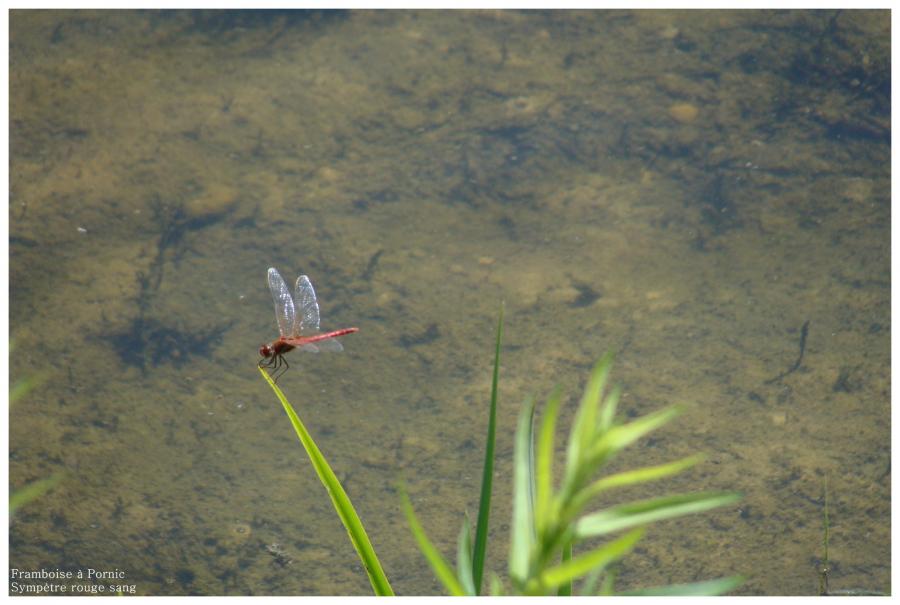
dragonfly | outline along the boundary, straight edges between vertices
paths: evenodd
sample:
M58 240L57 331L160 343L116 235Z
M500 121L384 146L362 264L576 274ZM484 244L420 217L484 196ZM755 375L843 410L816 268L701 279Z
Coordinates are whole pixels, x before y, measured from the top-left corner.
M292 296L284 280L275 268L268 268L268 283L274 301L276 318L280 336L277 340L260 346L259 353L262 357L257 366L267 369L276 381L290 367L284 355L295 348L309 352L338 352L344 349L336 337L359 331L356 327L348 328L322 333L319 328L320 320L319 307L315 292L307 275L300 275L296 281L295 290Z

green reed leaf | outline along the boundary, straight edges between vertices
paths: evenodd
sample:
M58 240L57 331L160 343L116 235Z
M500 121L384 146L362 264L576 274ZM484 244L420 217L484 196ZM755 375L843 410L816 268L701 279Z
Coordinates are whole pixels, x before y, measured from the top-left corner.
M580 468L583 455L590 447L597 429L596 419L601 395L605 387L610 372L613 357L611 353L606 353L595 365L590 376L572 425L567 450L567 462L564 482L568 487L575 479L573 473Z
M724 594L736 588L744 582L744 577L736 575L727 577L693 583L666 585L668 586L653 587L620 593L621 596L716 596Z
M561 390L557 387L548 399L544 411L536 447L534 476L535 486L534 519L536 533L540 534L546 530L551 522L553 515L551 508L553 495L552 474L554 451L554 436L559 405L562 397Z
M471 526L467 513L464 518L461 530L458 537L457 560L457 576L464 589L466 594L470 596L477 596L477 592L472 573L473 568L472 557L472 537Z
M573 555L572 551L573 547L571 540L567 540L562 548L561 559L561 563L567 563L572 559ZM561 583L557 590L557 596L571 596L573 593L573 585L572 580Z
M533 421L535 402L533 398L529 398L523 406L519 416L515 438L514 455L513 516L512 520L509 561L509 571L511 579L518 584L524 584L528 576L530 561L534 539L533 485L534 485L532 449L533 437Z
M614 426L600 436L591 447L588 458L595 462L607 460L623 449L641 438L648 433L666 424L683 411L684 406L678 405L673 405L666 408L653 412L626 424Z
M693 466L703 460L703 455L694 455L670 463L623 472L598 479L574 495L569 502L566 514L573 517L578 515L591 499L606 490L652 481L676 474Z
M637 528L619 538L585 554L580 555L542 572L534 582L529 586L534 592L543 594L594 570L601 570L613 562L621 558L632 550L634 546L644 533L644 528Z
M620 398L622 390L618 384L611 388L610 392L601 405L599 418L597 425L597 432L600 433L607 431L612 427Z
M578 539L598 536L633 527L676 517L708 510L733 503L740 499L740 495L735 493L717 492L713 493L705 493L683 494L650 499L612 507L602 511L585 516L576 523L575 532Z
M261 374L275 393L285 410L319 478L326 490L340 519L344 525L366 571L376 596L393 596L393 591L366 533L365 529L344 489L299 417L280 389L264 369L259 367Z
M504 309L501 305L497 327L488 428L483 467L478 519L477 517L474 548L472 556L472 574L476 595L481 592L484 565L486 554L492 487L498 392L501 344L502 338Z
M457 578L453 570L427 536L416 516L408 496L401 488L403 509L411 529L420 549L427 559L435 574L452 596L465 596L469 594Z

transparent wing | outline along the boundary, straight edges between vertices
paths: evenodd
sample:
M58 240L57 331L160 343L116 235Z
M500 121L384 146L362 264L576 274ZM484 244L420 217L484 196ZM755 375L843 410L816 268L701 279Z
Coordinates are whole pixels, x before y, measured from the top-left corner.
M343 350L341 343L335 338L332 338L324 340L315 343L318 348L320 352L339 352Z
M275 268L268 268L268 280L270 291L273 297L275 308L276 318L278 325L280 336L285 337L293 336L292 332L295 320L295 309L294 302L288 289L283 279Z
M314 342L316 343L307 343L299 347L299 350L312 353L327 352L338 352L343 351L343 347L339 341L333 338Z
M319 307L316 298L315 292L309 279L306 275L302 275L297 279L295 291L295 300L298 307L298 312L294 320L294 331L292 335L313 334L318 332L320 320L319 315Z

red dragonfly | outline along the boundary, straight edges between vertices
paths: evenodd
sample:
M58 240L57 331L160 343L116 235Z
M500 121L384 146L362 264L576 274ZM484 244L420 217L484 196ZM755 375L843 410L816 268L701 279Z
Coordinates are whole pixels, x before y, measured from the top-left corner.
M343 350L342 344L334 338L359 331L356 327L342 329L325 333L319 332L319 308L313 287L307 275L302 275L297 279L293 298L282 277L275 268L268 268L269 287L274 300L277 321L280 337L271 343L260 346L259 353L262 357L258 365L269 369L273 375L277 373L279 377L290 367L283 355L296 348L310 352L328 351L337 352Z

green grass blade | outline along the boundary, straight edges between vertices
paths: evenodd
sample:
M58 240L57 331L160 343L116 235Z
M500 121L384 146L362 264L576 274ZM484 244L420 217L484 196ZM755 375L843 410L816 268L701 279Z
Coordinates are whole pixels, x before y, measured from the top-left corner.
M828 565L829 530L829 519L828 502L829 504L827 481L827 476L826 478L824 492L824 534L823 538L824 554L823 564L827 569Z
M655 480L676 474L693 466L703 460L703 455L694 455L670 463L623 472L598 479L577 493L571 500L565 514L571 518L577 516L590 500L606 490Z
M594 550L571 559L556 566L543 571L530 587L533 591L542 593L549 590L554 590L563 584L587 574L593 570L602 569L627 554L644 534L644 528L637 528L617 539Z
M686 457L676 461L655 466L641 468L630 471L626 471L605 477L598 480L588 488L596 494L604 490L652 481L679 473L695 465L703 460L704 456L699 454Z
M405 491L401 490L403 509L413 534L421 550L438 578L452 596L464 596L468 594L457 578L453 570L434 546L426 535L415 514L411 503Z
M611 428L613 423L622 391L618 384L611 388L610 393L604 400L602 404L598 421L598 433L604 432Z
M293 408L280 389L264 369L260 368L261 374L271 387L282 404L320 480L326 489L339 516L347 531L351 541L362 562L374 591L377 596L393 596L393 591L357 514L349 498L321 452Z
M618 506L585 516L576 523L575 532L578 539L599 536L616 531L688 514L696 513L733 503L740 499L740 495L735 493L715 492L677 495L645 500Z
M564 482L568 487L574 479L573 472L580 467L580 462L585 450L591 446L591 438L596 432L596 417L601 395L605 387L611 368L613 357L611 353L606 353L595 365L590 376L572 425L567 450L567 462Z
M604 574L603 580L597 594L604 596L612 596L614 593L614 586L618 573L618 566L615 566Z
M46 378L42 373L17 380L10 388L9 402L11 406L16 403L22 398L45 382Z
M596 586L598 581L605 570L595 569L587 574L579 590L580 596L589 596L594 595L597 591Z
M572 542L567 540L562 549L561 563L566 563L572 559ZM570 596L573 594L572 589L572 581L571 580L562 583L557 590L557 596Z
M599 438L592 448L590 458L601 459L613 455L639 439L648 433L666 424L683 411L684 406L678 405L673 405L646 415L626 424L612 427Z
M484 564L486 556L486 551L492 489L494 454L500 359L504 309L501 305L497 327L490 407L480 498L478 518L477 517L474 548L472 556L472 574L476 595L481 593Z
M622 596L718 596L731 591L740 586L744 581L743 576L731 576L716 579L686 584L678 584L634 590L618 594Z
M500 579L498 575L492 572L490 579L490 596L504 596L505 594L504 588Z
M472 561L472 544L471 525L469 521L468 515L465 515L462 527L458 538L457 561L457 572L458 578L464 589L466 595L473 596L477 596L477 593L472 573L473 566Z
M532 486L533 482L533 466L530 455L533 441L533 419L535 403L534 398L529 398L523 406L519 416L515 438L514 455L513 516L511 528L509 563L510 578L521 587L528 577L530 558L534 541L533 508Z
M821 564L818 568L819 583L818 592L818 596L833 595L834 593L829 590L829 580L828 575L830 570L829 563L829 555L828 551L829 543L829 504L827 480L827 474L824 484L824 516L823 520L824 526L823 544L824 550L824 557Z
M550 396L545 407L538 437L535 458L535 487L534 520L536 533L540 535L547 529L553 517L551 506L553 494L552 477L552 472L554 452L554 438L558 409L562 397L561 390L557 388Z
M62 478L62 473L56 473L48 477L34 481L20 488L12 490L9 496L9 507L8 516L11 518L20 507L40 497L54 487Z

